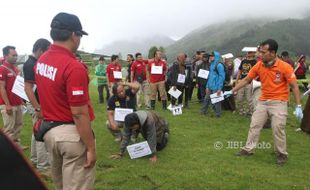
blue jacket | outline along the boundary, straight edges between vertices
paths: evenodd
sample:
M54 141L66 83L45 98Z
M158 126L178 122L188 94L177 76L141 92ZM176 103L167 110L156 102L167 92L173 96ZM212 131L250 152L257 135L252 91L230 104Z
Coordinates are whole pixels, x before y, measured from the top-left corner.
M209 75L208 77L208 81L206 87L207 88L210 90L215 91L222 90L225 78L225 74L224 65L220 63L220 53L216 51L214 51L214 61L211 62ZM218 74L216 71L215 67L217 64L217 68Z

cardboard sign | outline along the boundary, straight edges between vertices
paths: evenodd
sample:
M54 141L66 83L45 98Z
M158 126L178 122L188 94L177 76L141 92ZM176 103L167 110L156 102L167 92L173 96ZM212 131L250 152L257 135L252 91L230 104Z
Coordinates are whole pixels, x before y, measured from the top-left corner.
M126 116L127 115L131 113L133 113L133 109L121 108L115 108L114 115L114 119L115 121L119 121L124 122L124 120Z
M257 47L244 47L242 50L242 52L256 52L257 51Z
M199 77L204 79L208 79L209 71L203 69L199 69L198 76Z
M172 86L168 92L170 95L177 99L178 99L178 97L183 93L181 91L177 89L175 91L173 88Z
M181 106L176 106L172 108L172 113L174 116L178 115L182 115L182 106L180 105Z
M213 104L214 104L224 100L224 95L222 91L219 97L217 94L218 93L211 94L210 96L212 105Z
M163 66L157 66L153 65L151 68L151 74L163 74Z
M114 80L115 79L122 79L122 72L118 71L113 71Z
M138 143L128 146L127 145L127 150L131 159L139 158L144 156L152 154L151 150L147 142L148 141L145 141Z
M11 91L18 96L23 99L27 101L28 103L29 101L29 100L25 92L24 87L25 86L24 82L24 78L20 76L17 76L15 81L14 82L13 87ZM36 87L36 85L34 85L33 91L35 91Z
M185 83L186 76L183 74L178 74L178 77L177 82L183 84Z

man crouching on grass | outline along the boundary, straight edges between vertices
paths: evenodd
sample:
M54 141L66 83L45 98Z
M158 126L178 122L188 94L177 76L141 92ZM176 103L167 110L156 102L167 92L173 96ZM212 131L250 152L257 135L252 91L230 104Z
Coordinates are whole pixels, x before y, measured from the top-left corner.
M120 147L120 153L115 154L110 157L113 159L119 159L123 156L128 145L130 140L131 135L135 132L138 134L141 133L143 137L148 143L152 154L150 158L150 162L156 162L157 160L156 152L161 150L167 146L168 140L168 135L169 131L168 127L168 123L156 113L151 111L139 111L129 114L125 118L125 122L124 133L122 141Z

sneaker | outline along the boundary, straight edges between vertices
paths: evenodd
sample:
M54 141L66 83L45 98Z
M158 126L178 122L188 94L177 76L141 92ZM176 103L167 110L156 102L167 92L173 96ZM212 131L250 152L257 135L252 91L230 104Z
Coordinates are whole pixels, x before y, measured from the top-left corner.
M279 154L277 157L277 164L279 165L283 165L287 162L288 158L288 156L283 154Z
M248 152L242 149L234 155L239 156L250 156L254 154L249 152Z

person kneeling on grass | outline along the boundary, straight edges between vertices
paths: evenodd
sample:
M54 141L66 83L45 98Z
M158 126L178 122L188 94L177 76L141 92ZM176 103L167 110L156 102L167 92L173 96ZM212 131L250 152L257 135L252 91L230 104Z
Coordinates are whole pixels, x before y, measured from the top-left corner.
M124 133L122 141L120 147L120 153L114 154L110 157L113 159L119 159L123 156L126 149L129 143L131 135L135 132L138 134L141 133L144 139L148 142L150 149L152 153L150 159L151 162L156 162L157 160L156 152L161 150L165 148L168 142L168 136L169 132L168 125L167 121L161 117L156 113L152 111L139 111L132 113L128 114L125 118L125 122Z

